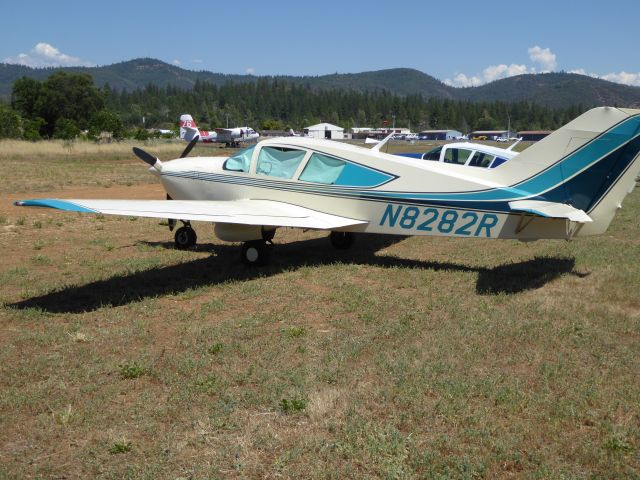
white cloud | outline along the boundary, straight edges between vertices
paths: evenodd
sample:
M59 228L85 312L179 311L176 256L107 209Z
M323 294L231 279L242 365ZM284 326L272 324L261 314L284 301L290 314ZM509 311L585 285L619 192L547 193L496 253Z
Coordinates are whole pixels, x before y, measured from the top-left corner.
M246 73L250 75L254 75L255 73L255 68L251 67L250 67L246 69Z
M31 67L84 66L94 66L95 64L83 60L77 57L71 56L63 53L55 47L47 43L39 42L28 54L22 53L18 54L15 58L9 57L4 59L5 63L24 65Z
M640 86L640 72L636 73L630 73L622 71L618 73L611 73L601 76L602 79L621 84L633 86Z
M514 76L531 73L538 73L536 66L528 66L524 64L500 64L490 66L484 69L481 74L473 75L467 75L459 72L453 79L445 78L444 83L450 86L459 87L479 86L493 81ZM542 73L550 72L555 70L557 66L556 55L548 48L542 48L537 45L528 49L529 58L534 63L540 65Z
M529 57L531 61L540 65L543 69L543 73L553 71L555 70L557 66L556 55L551 52L549 48L542 48L536 45L536 46L529 48L528 51Z
M513 64L509 65L503 64L491 66L484 69L481 75L469 76L462 73L457 74L453 79L445 79L444 83L450 86L459 87L479 86L499 79L519 75L526 73L531 73L529 69L524 65Z
M180 60L176 59L174 59L172 63L174 65L179 66L183 63Z
M523 74L528 72L527 66L523 65L512 64L508 66L504 64L499 65L487 67L483 72L483 76L485 80L485 83L493 81L499 79Z
M636 73L631 73L623 71L618 73L610 73L602 75L597 74L592 72L588 72L582 68L571 70L567 73L572 73L589 76L593 78L601 79L620 84L631 86L636 86L640 87L640 72Z

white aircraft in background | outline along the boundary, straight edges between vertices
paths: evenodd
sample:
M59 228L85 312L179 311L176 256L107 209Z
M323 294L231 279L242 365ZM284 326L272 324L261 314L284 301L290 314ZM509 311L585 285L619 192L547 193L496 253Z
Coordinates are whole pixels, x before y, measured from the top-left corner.
M590 110L496 168L478 168L466 165L401 157L381 152L378 144L371 149L333 141L298 137L268 139L228 157L185 158L198 139L192 140L179 159L165 163L141 149L134 148L134 154L150 165L150 171L158 177L172 200L33 199L15 202L19 206L49 207L65 211L176 219L185 224L175 232L175 244L179 249L195 245L197 237L190 221L214 222L214 234L223 241L244 242L241 250L242 260L247 264L264 264L269 250L268 244L279 227L326 230L335 248L348 248L353 242L355 233L445 236L465 238L517 239L523 241L542 239L568 239L605 233L626 195L634 189L636 176L640 173L640 110L604 107Z
M247 127L223 128L217 128L213 131L199 130L192 116L188 114L183 114L180 118L180 138L189 142L195 138L199 138L199 141L207 143L223 143L229 146L237 147L240 143L259 139L259 134L253 128Z
M470 166L485 168L495 168L518 155L513 149L520 141L520 139L507 148L501 148L483 144L468 142L457 142L440 145L424 153L395 153L395 155L404 157Z

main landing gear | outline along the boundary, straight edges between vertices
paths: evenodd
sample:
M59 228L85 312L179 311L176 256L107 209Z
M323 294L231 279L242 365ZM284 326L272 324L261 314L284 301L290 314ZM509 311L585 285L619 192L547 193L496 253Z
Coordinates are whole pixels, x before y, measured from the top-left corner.
M335 248L339 250L344 250L349 249L353 245L354 241L354 234L351 232L346 232L332 231L329 236L330 244Z
M177 249L184 250L189 248L193 246L197 243L197 235L194 229L191 227L190 222L183 222L184 226L177 229L174 238L175 245Z
M248 266L263 266L268 262L270 245L273 245L273 239L276 233L276 228L266 229L263 226L262 233L262 239L244 242L241 248L241 261Z
M255 240L251 241L243 242L241 249L241 261L248 266L262 266L266 264L268 259L269 249L265 241L263 240Z

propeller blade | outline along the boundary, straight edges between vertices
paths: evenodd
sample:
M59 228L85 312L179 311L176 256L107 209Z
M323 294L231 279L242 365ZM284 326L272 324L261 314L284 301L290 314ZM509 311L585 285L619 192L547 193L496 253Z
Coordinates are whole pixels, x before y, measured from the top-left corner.
M133 147L133 153L139 158L151 166L155 166L154 165L158 160L157 158L145 151L139 148L135 147Z
M185 149L182 153L179 158L185 158L191 151L198 141L199 139L199 135L196 135L189 143Z

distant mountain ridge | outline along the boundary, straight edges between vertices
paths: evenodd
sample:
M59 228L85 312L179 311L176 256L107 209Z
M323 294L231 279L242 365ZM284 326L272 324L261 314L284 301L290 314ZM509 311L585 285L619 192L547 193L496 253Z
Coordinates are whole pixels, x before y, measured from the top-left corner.
M315 76L264 76L223 74L204 71L191 71L152 58L141 58L105 66L91 67L67 67L38 69L12 64L0 64L0 98L8 99L14 81L24 76L44 81L51 73L59 70L73 72L90 73L97 85L101 87L108 83L113 89L131 91L152 84L162 86L172 85L182 89L191 89L198 80L222 86L226 82L242 83L255 82L261 78L275 79L306 86L313 89L349 89L362 92L384 90L400 96L420 94L426 98L433 98L478 102L502 101L507 102L528 101L555 108L565 108L573 105L594 106L604 105L630 107L640 107L640 88L618 84L582 75L560 72L541 74L526 74L499 80L478 87L456 88L447 85L433 77L414 69L400 68L358 73Z

